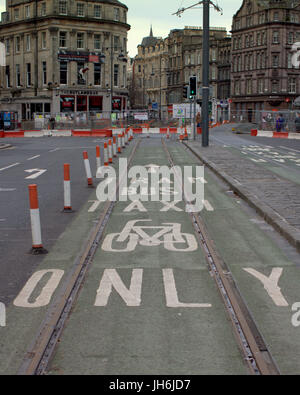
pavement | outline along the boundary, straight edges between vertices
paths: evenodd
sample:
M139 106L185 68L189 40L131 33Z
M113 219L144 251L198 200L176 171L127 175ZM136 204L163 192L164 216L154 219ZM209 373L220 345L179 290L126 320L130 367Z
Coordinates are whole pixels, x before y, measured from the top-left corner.
M270 224L278 231L294 246L300 251L300 178L299 174L300 158L298 151L288 146L285 152L277 152L279 147L262 146L257 138L253 137L249 140L238 143L229 136L230 131L227 126L221 126L212 133L212 142L209 148L202 147L201 141L191 141L184 143L205 165L220 177L240 196L249 204ZM268 167L268 160L273 165ZM249 153L254 155L248 156Z

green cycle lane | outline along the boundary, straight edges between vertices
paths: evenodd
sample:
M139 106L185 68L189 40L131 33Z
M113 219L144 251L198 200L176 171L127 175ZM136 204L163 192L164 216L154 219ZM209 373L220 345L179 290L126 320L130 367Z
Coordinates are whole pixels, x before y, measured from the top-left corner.
M300 302L300 258L297 252L293 251L293 258L280 248L278 241L279 236L272 237L258 226L263 220L252 210L244 210L238 199L233 198L233 194L228 193L229 187L221 184L213 173L205 169L205 199L210 203L212 210L202 210L201 216L205 223L219 253L231 272L244 299L266 343L282 374L300 374L300 322L298 314L298 326L293 325L292 319L296 312L292 310L294 304ZM174 144L170 149L176 164L197 163L197 159L182 147Z
M163 212L165 205L159 202L144 202L136 207L129 201L116 204L77 301L65 328L48 372L50 374L88 374L111 375L133 374L184 375L197 374L247 374L248 370L233 333L232 326L214 281L210 275L202 252L195 237L192 223L181 202L176 205L181 211L171 209ZM167 159L159 139L142 141L132 165L167 165Z

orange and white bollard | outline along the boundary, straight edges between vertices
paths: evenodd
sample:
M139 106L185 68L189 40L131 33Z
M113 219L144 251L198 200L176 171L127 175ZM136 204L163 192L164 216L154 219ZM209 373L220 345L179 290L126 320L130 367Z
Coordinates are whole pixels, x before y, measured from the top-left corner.
M96 173L101 166L101 159L100 150L100 146L96 146Z
M31 228L32 232L32 246L31 253L34 255L42 254L46 254L48 252L43 247L41 235L41 229L40 216L38 199L37 184L33 184L28 186L29 191L30 209Z
M113 136L113 156L116 157L117 155L116 139L116 136Z
M129 143L128 136L128 131L126 131L125 134L125 144L129 145L127 144Z
M109 163L113 163L113 159L111 158L113 158L112 151L112 142L113 141L109 140L108 145L108 151Z
M93 187L93 181L91 172L90 163L88 158L88 154L85 150L83 153L83 155L84 161L86 173L88 184L89 187Z
M109 165L108 160L108 152L107 143L104 143L104 166L108 166Z
M121 135L118 135L118 141L117 139L118 145L118 154L121 154L122 150L121 152Z
M69 212L67 213L73 212L71 204L71 191L70 172L70 165L68 164L64 164L64 208L63 212Z

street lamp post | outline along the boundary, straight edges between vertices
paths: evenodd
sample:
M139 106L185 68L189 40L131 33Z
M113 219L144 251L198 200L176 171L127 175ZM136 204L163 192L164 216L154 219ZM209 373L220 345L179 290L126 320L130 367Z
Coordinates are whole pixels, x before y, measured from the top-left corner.
M198 5L203 5L203 41L202 45L203 51L203 76L202 86L203 84L202 93L202 147L208 147L209 143L209 51L210 25L209 21L210 13L210 5L212 5L215 9L223 14L222 9L211 0L202 0L188 7L179 9L175 14L179 16L188 9L192 9Z
M209 8L210 4L210 0L204 0L203 3L203 64L203 77L202 100L202 147L208 147L209 143L209 41L210 37L209 32L209 20L210 12Z

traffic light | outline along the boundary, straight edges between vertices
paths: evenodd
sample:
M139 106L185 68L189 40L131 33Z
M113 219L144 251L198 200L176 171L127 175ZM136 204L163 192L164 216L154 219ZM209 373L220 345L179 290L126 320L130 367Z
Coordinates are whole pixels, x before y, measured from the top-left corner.
M189 96L189 86L184 86L183 89L183 98L185 99L189 98L190 94Z
M190 79L190 96L194 96L193 97L197 95L197 77L195 76L191 76Z

